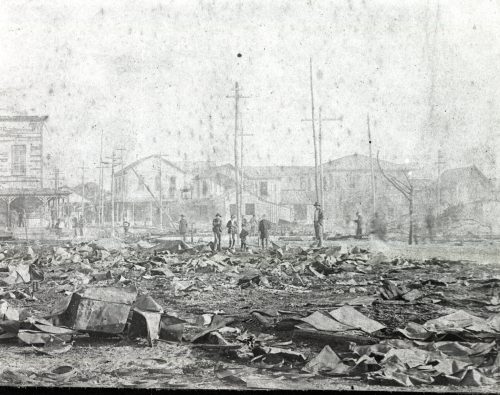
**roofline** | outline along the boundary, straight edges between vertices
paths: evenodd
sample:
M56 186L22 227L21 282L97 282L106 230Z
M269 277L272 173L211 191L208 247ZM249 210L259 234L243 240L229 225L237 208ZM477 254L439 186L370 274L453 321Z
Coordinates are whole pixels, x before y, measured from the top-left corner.
M15 115L12 115L14 116L0 116L0 122L43 122L47 120L49 115L39 116Z
M323 166L339 161L343 159L355 156L361 156L376 162L376 159L372 158L371 158L367 155L356 153L352 154L351 154L343 156L339 158L333 159L324 163ZM383 163L393 165L400 167L404 167L405 165L404 164L400 164L381 159L380 162ZM408 170L416 170L419 168L408 168ZM412 166L415 164L410 164L408 165ZM400 169L403 170L403 169L404 168Z
M140 163L151 158L158 157L160 157L160 155L158 154L153 154L136 160L128 165L122 169L118 170L115 174L115 177L119 176L124 172L131 168L136 166ZM170 161L166 160L162 154L161 157L162 161L177 169L181 172L185 174L188 173Z
M493 185L493 181L487 177L486 176L475 164L470 165L462 167L454 168L447 169L442 172L440 176L441 178L447 172L465 170L471 170L476 171L483 180L488 183L492 185Z

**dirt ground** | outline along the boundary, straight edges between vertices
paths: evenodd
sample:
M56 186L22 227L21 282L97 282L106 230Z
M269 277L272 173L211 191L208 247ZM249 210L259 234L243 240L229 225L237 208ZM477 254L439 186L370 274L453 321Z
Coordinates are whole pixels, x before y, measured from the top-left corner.
M268 275L269 286L251 283L246 287L237 286L238 279L257 268L259 262L271 257L272 253L230 255L231 260L238 261L237 270L214 272L185 271L182 263L196 255L170 256L169 267L179 280L195 281L192 290L180 291L174 288L175 279L158 276L145 276L143 271L132 268L113 267L113 280L99 281L97 285L113 284L119 274L143 293L151 295L166 311L186 320L185 336L201 330L200 318L204 314L215 313L235 317L236 321L232 326L256 336L267 337L272 344L292 341L290 348L303 353L309 360L325 346L316 340L296 338L291 331L279 331L264 327L251 315L253 311L275 311L305 314L317 311L329 311L356 297L376 294L380 277L407 284L427 279L441 280L444 285L425 285L419 288L426 298L410 303L395 303L384 301L357 307L360 312L387 326L389 334L411 322L422 324L431 319L447 314L454 309L463 309L484 319L500 309L488 302L498 293L498 283L486 285L480 280L500 278L499 245L493 242L465 243L461 245L444 245L432 244L413 246L397 243L349 240L340 242L328 241L326 246L341 246L344 250L356 246L383 253L390 259L398 258L412 260L409 268L388 263L380 270L367 273L345 270L322 279L312 276L302 276L303 285L290 276ZM0 385L17 386L58 386L219 389L223 388L312 389L360 390L375 391L385 390L396 391L416 390L415 387L387 387L366 383L358 377L328 377L303 374L298 368L284 369L257 369L250 360L226 351L201 349L188 342L176 343L160 341L150 348L145 341L122 338L99 338L83 336L77 338L69 352L56 356L41 355L30 346L13 343L0 344L3 360L0 376ZM45 277L35 295L38 300L9 299L11 306L27 309L33 315L46 316L61 296L59 287L61 271L72 272L72 264L55 266L43 266ZM423 385L418 390L446 392L498 392L497 386L476 387ZM246 383L221 377L216 374L223 367L249 372ZM287 242L275 240L280 244L309 246L309 242ZM421 263L432 258L439 258L433 262ZM45 247L39 244L35 250Z

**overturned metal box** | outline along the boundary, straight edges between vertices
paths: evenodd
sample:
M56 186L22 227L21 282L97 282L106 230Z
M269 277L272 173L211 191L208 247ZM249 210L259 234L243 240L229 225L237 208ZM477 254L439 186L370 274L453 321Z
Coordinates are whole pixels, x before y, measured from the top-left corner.
M124 288L108 287L100 287L98 288L89 288L73 294L69 300L65 309L60 308L54 323L57 325L62 325L80 331L113 334L118 334L123 332L132 306L137 296L137 291L135 287Z

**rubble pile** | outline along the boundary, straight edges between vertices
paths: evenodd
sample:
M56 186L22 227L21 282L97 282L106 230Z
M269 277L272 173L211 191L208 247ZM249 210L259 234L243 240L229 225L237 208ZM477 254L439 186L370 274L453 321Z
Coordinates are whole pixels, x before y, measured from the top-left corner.
M106 341L110 344L129 344L154 349L162 345L178 345L185 350L213 361L212 378L230 385L254 388L276 388L276 381L293 389L317 379L382 385L415 386L443 385L466 386L496 386L500 378L500 355L498 351L500 328L499 269L485 270L467 263L436 260L420 261L392 258L357 247L345 250L339 247L307 248L291 245L276 245L265 251L234 252L230 251L212 252L207 245L190 246L181 241L156 239L134 240L101 239L93 242L48 246L2 245L0 249L0 343L30 348L34 357L62 358L88 344ZM69 381L78 379L72 366L64 365L46 374L46 380L64 377ZM23 373L4 368L0 378L12 382Z

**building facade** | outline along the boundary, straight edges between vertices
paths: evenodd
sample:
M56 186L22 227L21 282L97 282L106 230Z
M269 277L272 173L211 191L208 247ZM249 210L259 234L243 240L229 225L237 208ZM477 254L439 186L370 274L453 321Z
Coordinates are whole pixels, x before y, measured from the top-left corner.
M44 186L43 141L44 125L48 116L35 116L13 115L11 116L0 116L0 200L3 206L0 217L0 223L7 228L26 227L44 227L50 224L59 214L56 209L60 203L62 204L68 193Z

